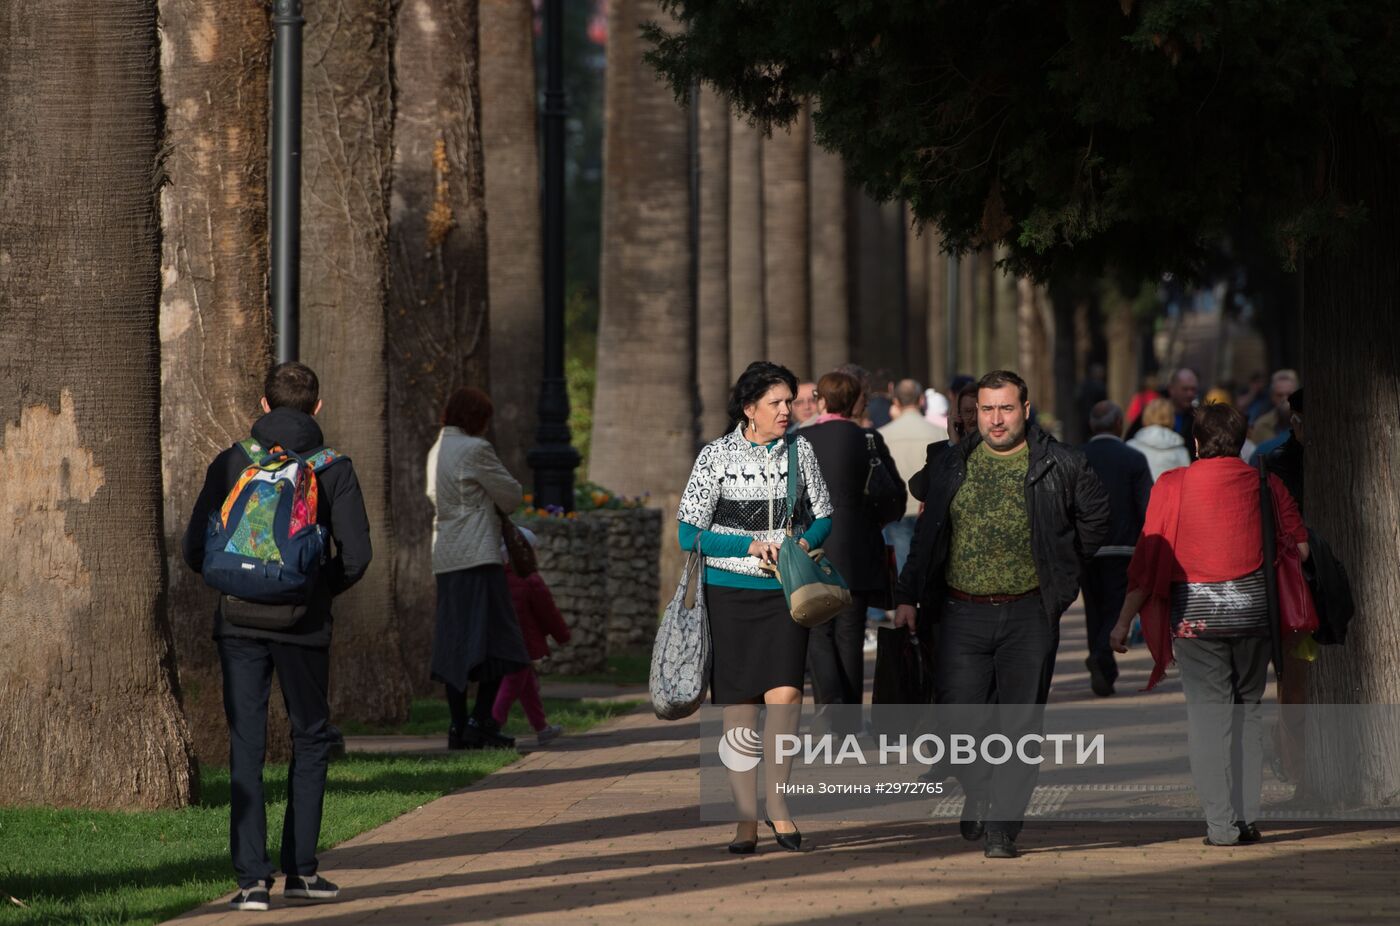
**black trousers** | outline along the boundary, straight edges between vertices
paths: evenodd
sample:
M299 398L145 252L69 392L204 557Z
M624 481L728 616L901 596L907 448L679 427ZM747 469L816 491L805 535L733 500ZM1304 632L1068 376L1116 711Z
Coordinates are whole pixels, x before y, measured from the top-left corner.
M1127 587L1127 571L1130 558L1121 556L1105 556L1092 558L1084 568L1082 586L1086 616L1086 628L1090 658L1096 662L1110 683L1117 679L1118 670L1109 639L1123 605Z
M990 732L1002 733L1015 743L1024 735L1043 732L1043 707L1048 697L1059 636L1057 624L1046 619L1039 595L998 606L946 599L941 616L935 666L935 681L940 705L983 705L983 710L952 709L947 714L959 733L972 733L979 742ZM954 769L968 795L990 800L987 828L1017 835L1038 776L1038 766L1014 760L995 766L980 761Z
M328 762L333 740L329 730L329 650L254 639L226 637L218 641L223 677L223 700L230 733L230 852L240 888L271 882L274 868L267 854L267 829L262 772L266 753L267 714L272 674L277 673L292 731L293 755L288 774L287 804L283 824L280 865L284 874L308 877L317 873L316 848L320 829Z
M811 676L815 705L860 705L863 699L864 677L864 647L869 595L852 591L852 603L825 624L810 631L807 648L808 668ZM834 713L818 711L818 723L833 732L843 734L859 732L858 711L853 709ZM835 713L839 713L840 719L833 725Z

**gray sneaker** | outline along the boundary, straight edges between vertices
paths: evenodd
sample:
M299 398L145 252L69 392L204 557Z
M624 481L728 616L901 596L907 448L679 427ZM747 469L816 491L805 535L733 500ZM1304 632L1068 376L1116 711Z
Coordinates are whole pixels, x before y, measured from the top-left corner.
M238 892L229 902L230 909L241 911L268 911L270 906L270 897L268 889L260 885L248 888L241 888Z
M556 724L552 724L537 732L537 743L542 746L552 741L558 737L564 732L562 726Z

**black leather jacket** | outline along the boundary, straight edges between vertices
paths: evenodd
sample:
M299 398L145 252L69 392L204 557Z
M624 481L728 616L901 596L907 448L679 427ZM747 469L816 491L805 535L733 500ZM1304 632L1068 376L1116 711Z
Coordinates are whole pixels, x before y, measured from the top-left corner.
M1048 620L1057 620L1079 594L1079 578L1083 562L1092 557L1107 535L1110 517L1108 495L1081 452L1060 443L1033 424L1027 430L1030 453L1025 488L1035 566L1040 582L1041 601ZM921 475L926 486L925 510L919 520L905 567L898 580L895 597L897 604L917 604L936 619L947 587L944 578L951 537L950 505L966 478L966 460L981 439L974 436L933 456Z

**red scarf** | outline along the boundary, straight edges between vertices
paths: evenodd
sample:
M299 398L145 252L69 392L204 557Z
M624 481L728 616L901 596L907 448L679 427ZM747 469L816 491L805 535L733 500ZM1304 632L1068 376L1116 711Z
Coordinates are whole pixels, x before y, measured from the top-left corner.
M1171 590L1173 582L1219 582L1246 576L1262 565L1259 472L1236 457L1206 459L1162 474L1154 486L1142 530L1129 566L1129 589L1147 590L1149 596L1140 611L1144 636L1155 665L1145 691L1159 683L1172 659ZM1276 542L1306 543L1306 529L1291 496L1276 475L1268 477L1276 515Z

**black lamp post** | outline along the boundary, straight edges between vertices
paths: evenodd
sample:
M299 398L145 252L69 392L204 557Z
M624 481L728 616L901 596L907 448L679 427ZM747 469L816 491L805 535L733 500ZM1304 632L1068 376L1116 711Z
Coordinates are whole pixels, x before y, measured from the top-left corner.
M271 300L276 336L276 355L278 363L297 359L299 351L299 265L300 243L300 153L302 118L302 34L304 21L301 0L275 0L272 20L274 27L272 82L272 146L270 222L270 270Z
M564 142L566 106L563 85L563 19L562 0L544 0L544 29L546 52L546 85L542 118L544 170L543 175L543 331L544 361L539 401L536 445L526 456L535 474L535 505L574 509L574 472L581 458L572 444L568 425L569 405L564 369Z

